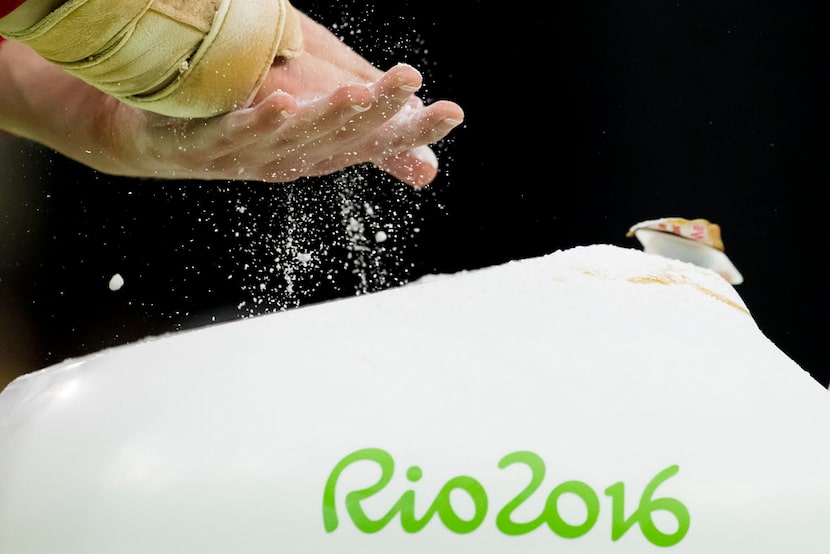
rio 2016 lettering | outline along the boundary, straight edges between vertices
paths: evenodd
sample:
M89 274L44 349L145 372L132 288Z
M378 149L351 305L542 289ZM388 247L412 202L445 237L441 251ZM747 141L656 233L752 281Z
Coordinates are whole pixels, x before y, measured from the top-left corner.
M415 490L406 490L386 514L378 519L371 519L360 504L386 487L392 479L395 466L394 458L383 449L367 448L353 452L341 459L331 472L325 486L323 498L323 519L325 530L330 533L338 529L339 519L335 503L337 485L342 473L352 464L368 461L376 463L381 469L380 478L372 486L348 492L345 496L346 511L356 527L367 534L381 531L398 513L403 530L413 534L423 529L436 514L447 529L460 534L470 533L479 528L486 518L489 506L488 496L482 484L471 476L456 476L445 483L425 513L419 517L415 513ZM541 457L531 451L517 451L504 456L497 465L502 469L515 464L525 464L531 471L531 481L497 512L494 522L498 530L507 535L525 535L545 524L558 536L570 539L581 537L590 531L597 522L600 511L600 500L596 492L584 482L571 480L560 483L549 493L541 514L531 521L518 522L513 519L513 513L537 491L545 477L545 464ZM622 481L607 487L604 492L611 500L611 539L616 542L637 523L646 539L656 546L667 547L675 545L686 537L690 524L690 514L685 505L675 498L666 497L654 498L656 489L665 481L678 473L680 467L673 465L662 470L647 484L641 495L637 508L627 518L625 514L625 487ZM558 500L567 493L578 497L586 508L585 520L578 523L567 522L559 513ZM472 502L473 516L465 520L455 512L449 497L456 490L466 494ZM663 532L654 523L652 514L657 511L668 512L676 521L676 529L670 533ZM413 483L419 481L424 473L418 466L411 466L406 473L406 478Z

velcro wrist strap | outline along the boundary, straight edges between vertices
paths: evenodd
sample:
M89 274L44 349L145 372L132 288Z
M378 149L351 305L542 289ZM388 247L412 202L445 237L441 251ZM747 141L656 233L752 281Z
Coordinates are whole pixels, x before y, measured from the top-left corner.
M302 51L302 35L297 14L287 0L70 0L25 31L5 34L29 45L41 55L93 86L135 107L175 117L209 117L247 106L261 85L275 56L293 57Z

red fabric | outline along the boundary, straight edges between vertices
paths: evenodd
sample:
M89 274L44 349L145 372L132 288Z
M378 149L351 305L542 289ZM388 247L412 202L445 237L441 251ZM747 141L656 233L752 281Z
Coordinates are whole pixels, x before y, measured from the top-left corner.
M3 17L11 12L27 0L0 0L0 17Z
M0 129L0 135L7 135L10 133L8 133L2 129ZM1 35L0 37L0 45L1 47L4 39ZM3 0L0 0L1 1Z

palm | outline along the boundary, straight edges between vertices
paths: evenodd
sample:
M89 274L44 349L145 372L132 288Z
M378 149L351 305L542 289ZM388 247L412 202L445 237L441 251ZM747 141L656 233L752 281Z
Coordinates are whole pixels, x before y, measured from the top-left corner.
M309 101L329 94L336 88L345 84L366 84L378 81L383 73L349 47L327 29L299 11L304 39L304 50L302 54L292 59L276 59L257 97L257 101L275 90L281 90L289 93L301 101Z
M421 75L412 67L399 65L385 73L371 64L328 30L300 12L300 18L304 36L304 52L293 59L276 59L253 103L258 103L275 91L282 91L294 96L300 105L299 109L320 115L321 109L335 109L339 103L351 102L360 106L370 105L371 109L348 123L350 133L338 132L336 136L330 136L328 145L323 141L317 140L314 153L320 156L320 164L316 166L319 174L331 172L342 166L369 161L403 181L422 187L432 181L437 173L437 161L428 146L442 138L463 119L463 112L456 103L441 100L426 108L420 98L411 94L422 85Z

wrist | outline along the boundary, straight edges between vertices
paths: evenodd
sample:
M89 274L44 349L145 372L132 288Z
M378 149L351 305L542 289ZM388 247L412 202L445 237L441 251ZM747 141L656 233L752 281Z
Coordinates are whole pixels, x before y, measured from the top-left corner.
M77 157L76 149L88 149L91 142L92 132L100 118L97 114L103 110L102 94L43 59L27 46L12 40L6 40L0 50L0 83L4 84L0 98L0 129L45 145L71 157Z
M298 15L287 0L199 0L29 0L0 21L0 34L29 46L43 57L101 91L137 108L175 117L211 117L249 105L276 56L291 57L301 53L303 45Z

